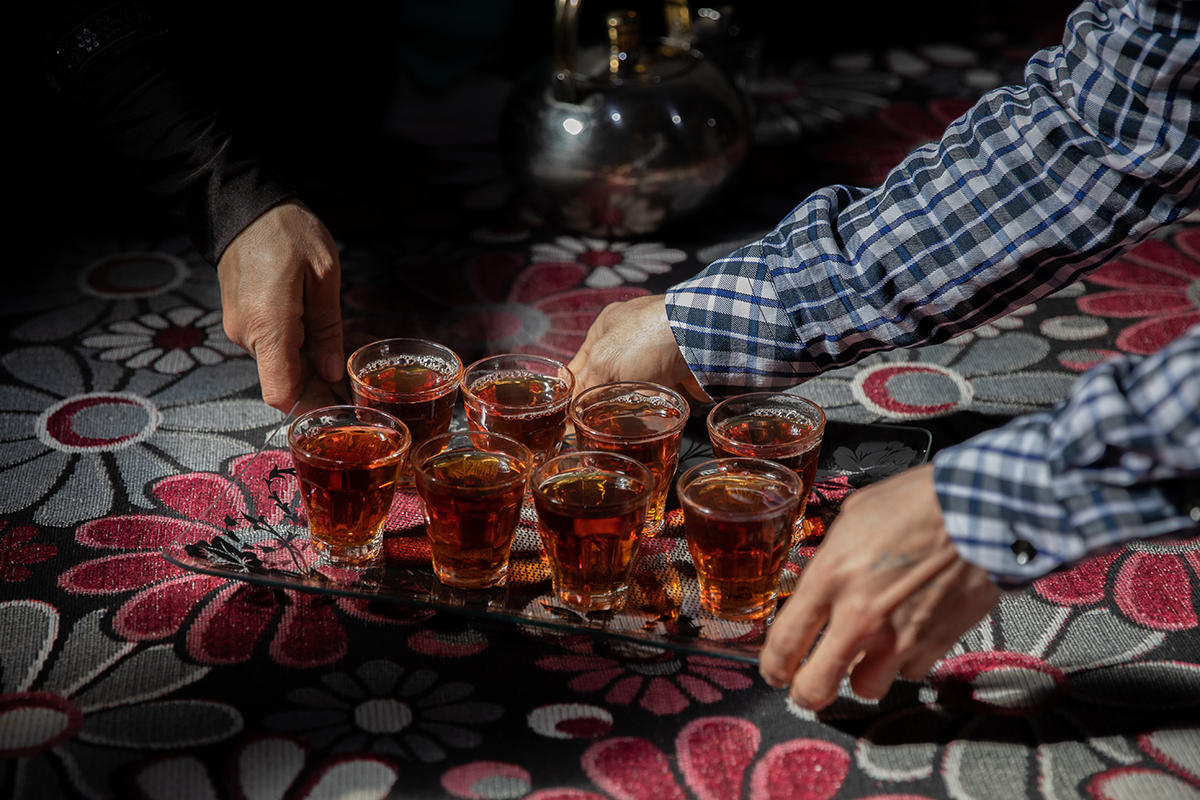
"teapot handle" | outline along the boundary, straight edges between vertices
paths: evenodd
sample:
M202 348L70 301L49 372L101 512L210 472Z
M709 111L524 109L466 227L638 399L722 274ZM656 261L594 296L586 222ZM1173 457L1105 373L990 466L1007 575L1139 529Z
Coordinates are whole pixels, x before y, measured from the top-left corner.
M581 0L556 0L553 42L551 57L551 75L553 95L561 102L576 103L578 98L575 75L576 71L578 30L578 12ZM664 0L663 6L667 34L664 46L671 55L688 52L691 42L691 21L688 0Z

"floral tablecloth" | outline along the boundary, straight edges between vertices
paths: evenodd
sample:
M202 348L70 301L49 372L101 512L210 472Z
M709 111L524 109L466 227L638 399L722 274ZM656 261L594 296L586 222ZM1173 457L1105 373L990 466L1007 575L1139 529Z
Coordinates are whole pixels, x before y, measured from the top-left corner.
M902 682L880 703L864 702L847 693L819 717L795 707L744 662L377 601L271 589L182 570L162 559L161 548L183 535L210 537L222 527L207 499L220 494L237 513L270 514L259 473L287 457L273 447L252 459L282 416L260 402L253 362L223 336L216 276L184 239L131 222L105 236L63 234L38 242L7 284L0 309L0 796L19 798L432 798L550 800L841 798L1200 798L1200 544L1131 545L1011 594L921 682ZM525 351L569 359L598 310L609 302L660 290L768 229L813 186L830 179L871 185L912 146L932 138L980 92L1019 75L1020 50L947 44L843 54L820 64L798 61L754 74L747 83L757 142L738 191L692 227L639 242L583 237L552 229L524 206L489 142L449 136L415 104L402 114L412 170L396 171L382 195L317 194L312 203L340 240L348 349L381 336L425 336L455 347L465 361L488 352ZM1200 319L1200 223L1168 229L1073 287L942 346L878 356L812 381L803 389L838 421L896 422L930 428L938 446L1061 398L1076 375L1114 352L1148 353Z

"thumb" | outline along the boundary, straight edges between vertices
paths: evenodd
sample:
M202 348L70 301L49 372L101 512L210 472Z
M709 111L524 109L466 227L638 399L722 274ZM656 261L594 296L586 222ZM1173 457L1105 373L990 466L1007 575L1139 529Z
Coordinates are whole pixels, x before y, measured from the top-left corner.
M304 340L309 359L321 378L333 385L340 381L344 373L345 359L340 301L340 264L336 248L331 248L331 260L322 266L316 265L308 271L306 277L304 311Z

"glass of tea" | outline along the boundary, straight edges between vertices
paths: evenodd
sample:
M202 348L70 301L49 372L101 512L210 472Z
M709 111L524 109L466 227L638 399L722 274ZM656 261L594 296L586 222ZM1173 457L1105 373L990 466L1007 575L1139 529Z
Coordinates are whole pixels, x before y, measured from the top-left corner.
M448 431L451 421L462 369L460 358L449 348L427 340L407 338L394 338L375 342L359 348L348 359L347 366L354 402L359 405L383 410L404 421L410 432L414 448L431 437ZM412 486L411 466L406 461L401 474L401 485Z
M794 470L764 459L729 458L706 461L686 471L677 481L677 491L683 511L685 535L699 580L702 607L714 616L734 620L768 619L773 616L781 573L791 542L793 520L801 495L801 483Z
M466 417L471 428L507 435L526 445L533 454L535 464L539 464L558 453L567 425L568 409L574 388L574 376L564 364L553 359L534 355L504 354L481 359L463 370L462 387Z
M642 464L630 458L613 453L590 451L577 451L555 457L535 469L530 480L541 539L550 563L555 594L562 602L583 610L606 610L620 608L626 600L630 575L643 532L647 510L655 482L652 473Z
M630 457L644 464L653 474L655 483L647 513L645 531L649 536L658 532L664 527L666 498L677 466L682 432L690 412L687 402L677 392L656 384L644 382L615 382L592 387L579 394L571 405L570 418L575 430L579 449L613 452Z
M825 413L817 404L796 394L761 392L736 396L717 404L707 416L707 430L715 457L743 457L767 459L788 467L797 473L802 485L802 493L796 516L794 532L801 537L807 499L816 477L819 455L826 423Z
M409 431L402 421L385 412L356 406L335 406L315 410L296 419L289 428L288 442L308 519L312 546L329 564L354 565L372 561L381 551L383 525L391 506L398 483L401 465L407 458L411 442Z
M533 463L530 451L521 443L500 434L477 431L458 431L435 436L413 449L411 458L417 492L423 502L431 548L433 569L440 582L455 588L472 589L498 585L506 580L511 548Z

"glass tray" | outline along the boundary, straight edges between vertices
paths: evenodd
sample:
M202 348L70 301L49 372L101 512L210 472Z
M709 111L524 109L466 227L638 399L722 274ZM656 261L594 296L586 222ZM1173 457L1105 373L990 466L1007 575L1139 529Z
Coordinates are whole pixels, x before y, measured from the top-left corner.
M214 530L214 538L175 542L163 550L167 560L187 570L264 586L397 603L592 635L609 636L659 647L757 662L767 623L730 622L711 617L700 608L697 580L683 534L682 515L672 492L665 530L644 540L635 565L627 604L620 612L579 612L559 602L553 595L548 565L542 549L531 504L527 503L514 542L506 587L460 591L441 584L433 574L423 512L414 491L399 492L385 526L384 555L374 566L353 570L324 566L309 545L295 481L285 453L265 451L260 468L260 516L236 513L214 502L209 518L224 519L224 531ZM860 425L830 422L826 428L817 481L809 500L804 537L793 543L781 582L780 603L791 593L804 567L849 491L928 460L932 437L925 429L888 425ZM679 470L712 457L702 420L693 419L685 430Z

